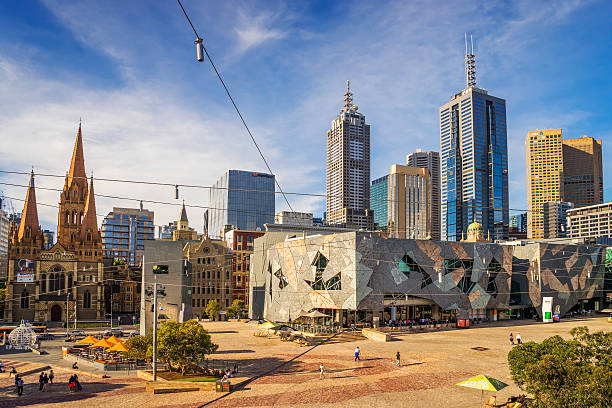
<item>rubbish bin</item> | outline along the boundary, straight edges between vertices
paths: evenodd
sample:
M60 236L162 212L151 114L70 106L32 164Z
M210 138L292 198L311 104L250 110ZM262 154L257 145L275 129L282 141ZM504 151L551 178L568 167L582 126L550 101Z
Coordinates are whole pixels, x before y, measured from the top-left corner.
M229 392L231 388L231 384L229 380L217 380L216 383L216 392Z

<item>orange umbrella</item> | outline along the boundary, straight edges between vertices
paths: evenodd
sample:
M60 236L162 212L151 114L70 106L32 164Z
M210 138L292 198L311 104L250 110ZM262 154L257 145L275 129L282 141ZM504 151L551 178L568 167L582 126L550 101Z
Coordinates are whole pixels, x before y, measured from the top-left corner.
M90 335L85 338L78 341L75 343L88 344L93 344L99 341L95 338Z
M121 341L112 346L108 351L116 351L127 352L128 350Z
M93 348L110 348L112 345L106 339L102 339L88 347Z
M113 345L118 343L122 343L122 341L113 335L107 339L106 339L109 344Z

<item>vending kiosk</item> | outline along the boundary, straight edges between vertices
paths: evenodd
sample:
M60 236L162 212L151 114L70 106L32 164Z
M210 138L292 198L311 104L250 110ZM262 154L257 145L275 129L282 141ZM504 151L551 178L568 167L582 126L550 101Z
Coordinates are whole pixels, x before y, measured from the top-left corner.
M543 297L542 302L542 314L543 322L546 323L552 323L553 321L553 298L551 297Z

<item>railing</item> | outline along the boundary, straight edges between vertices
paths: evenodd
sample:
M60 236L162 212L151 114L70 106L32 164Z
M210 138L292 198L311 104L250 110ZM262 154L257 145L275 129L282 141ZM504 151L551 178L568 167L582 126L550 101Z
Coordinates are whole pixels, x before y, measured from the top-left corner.
M333 334L341 332L342 328L339 326L334 326L312 325L292 324L289 326L298 331L316 334Z

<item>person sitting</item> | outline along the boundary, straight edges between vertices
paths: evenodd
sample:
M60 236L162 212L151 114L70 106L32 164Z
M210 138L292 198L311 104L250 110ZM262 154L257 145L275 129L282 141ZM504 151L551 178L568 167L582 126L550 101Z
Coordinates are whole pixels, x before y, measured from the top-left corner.
M72 366L72 369L76 370L78 369L77 362L74 362Z

